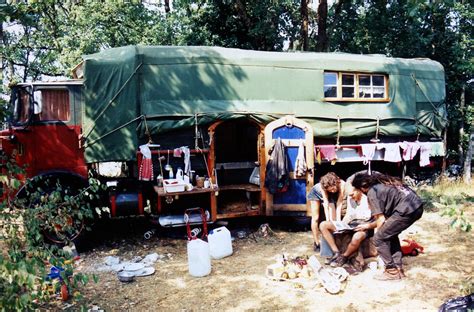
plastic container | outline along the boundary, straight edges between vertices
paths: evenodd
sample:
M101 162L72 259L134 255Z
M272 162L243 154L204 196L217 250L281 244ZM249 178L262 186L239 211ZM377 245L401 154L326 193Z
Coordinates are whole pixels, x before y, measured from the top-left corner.
M184 179L184 174L182 169L180 168L178 168L176 174L176 179L181 180L179 181L183 181Z
M165 179L164 181L163 179L164 188L166 193L181 192L183 192L185 189L185 185L184 181L176 179Z
M196 277L203 277L209 275L211 271L211 261L209 244L201 239L194 239L189 241L187 245L188 265L190 275Z
M224 226L213 230L209 233L208 238L210 250L210 254L213 259L220 259L232 255L233 251L232 245L231 234L229 230Z

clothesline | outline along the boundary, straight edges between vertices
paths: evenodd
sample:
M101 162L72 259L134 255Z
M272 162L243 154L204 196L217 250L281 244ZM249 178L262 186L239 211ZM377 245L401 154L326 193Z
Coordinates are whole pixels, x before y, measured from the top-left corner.
M416 141L412 142L404 141L403 142L385 143L370 143L354 145L316 145L314 148L315 155L318 162L323 159L333 162L337 161L337 151L344 148L349 148L356 149L360 156L363 157L365 163L374 159L375 154L377 150L384 150L383 160L389 162L401 162L402 159L406 161L414 159L418 152L420 153L420 166L427 166L430 162L429 157L445 155L445 148L443 142L420 142Z

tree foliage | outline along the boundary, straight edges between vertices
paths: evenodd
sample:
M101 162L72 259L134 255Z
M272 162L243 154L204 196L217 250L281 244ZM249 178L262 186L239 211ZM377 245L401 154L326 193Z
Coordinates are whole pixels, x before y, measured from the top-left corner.
M45 235L53 236L58 240L69 246L78 229L82 230L85 222L93 217L94 208L92 199L96 199L98 190L102 187L95 180L91 179L88 187L81 190L74 190L56 181L50 185L51 180L33 180L28 182L34 186L24 199L13 196L21 185L17 177L24 174L24 170L18 167L13 160L8 159L3 162L5 167L1 180L7 199L0 203L0 245L2 249L0 256L0 311L27 311L47 307L48 302L58 293L61 286L66 285L71 294L81 284L88 283L89 277L83 274L73 274L74 268L72 260L73 254L65 251L56 245L52 245L45 241ZM49 270L52 266L63 269L59 277L52 279L47 278ZM75 300L80 299L80 293L75 293Z

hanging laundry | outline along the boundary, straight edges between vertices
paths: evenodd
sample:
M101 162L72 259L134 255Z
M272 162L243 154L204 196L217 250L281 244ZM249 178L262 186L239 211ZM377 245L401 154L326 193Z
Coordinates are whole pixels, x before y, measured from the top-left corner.
M191 170L190 153L190 149L186 146L182 146L181 148L180 146L180 150L184 155L184 161L185 167L184 174L188 176L189 178L191 175Z
M275 143L273 147L269 152L270 157L267 163L266 167L265 186L272 195L278 192L284 192L288 189L289 183L289 176L288 163L286 155L286 147L283 143L279 137Z
M427 142L422 142L424 143L420 143L420 160L419 164L421 168L430 164L430 158L429 160L431 149L431 143Z
M375 155L376 145L374 144L362 144L360 145L361 147L362 154L364 161L363 159L363 164L366 165L369 163L367 162L373 160L373 159Z
M445 151L444 142L432 142L431 144L431 148L430 155L431 157L444 156L445 156Z
M417 141L413 142L403 141L404 142L400 143L400 146L402 149L403 150L402 155L403 160L407 161L411 160L415 157L418 152L418 151L420 148L420 143Z
M295 176L298 177L302 177L306 176L307 166L305 158L305 152L304 141L302 138L299 143L297 157L295 163Z
M325 146L319 146L319 147L321 153L321 157L326 160L331 161L337 160L336 147L333 145L329 145Z
M146 144L139 146L140 151L142 155L142 159L139 171L139 180L148 181L152 181L154 176L153 175L152 153L149 147L149 144Z
M400 143L396 142L398 143L389 143L377 144L377 149L385 149L384 157L384 161L391 162L401 162L402 158L401 159L400 148Z

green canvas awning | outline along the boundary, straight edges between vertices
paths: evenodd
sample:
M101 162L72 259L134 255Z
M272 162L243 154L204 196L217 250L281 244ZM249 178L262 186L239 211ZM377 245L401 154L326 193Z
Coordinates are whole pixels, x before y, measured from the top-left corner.
M200 125L207 125L217 120L226 120L236 118L251 118L265 124L286 114L293 114L311 124L316 138L335 138L338 134L338 119L340 126L339 136L344 137L372 136L376 131L378 122L381 136L406 136L420 134L432 137L440 137L445 124L445 89L444 70L439 63L425 59L402 59L373 55L356 55L341 53L300 53L266 52L210 47L167 47L129 46L109 50L84 57L84 85L85 99L84 134L86 138L86 158L88 162L135 159L139 139L144 137L147 127L152 135L195 126L196 118ZM324 100L323 85L324 71L362 72L387 74L389 78L389 102L329 102Z

